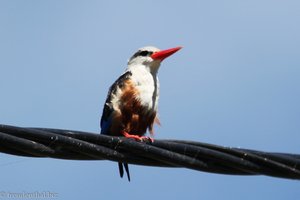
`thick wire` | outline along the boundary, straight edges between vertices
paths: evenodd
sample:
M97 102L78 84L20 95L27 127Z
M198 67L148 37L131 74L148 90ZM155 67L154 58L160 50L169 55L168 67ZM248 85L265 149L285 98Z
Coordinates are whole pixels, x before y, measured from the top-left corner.
M38 157L47 157L63 159L80 160L108 160L132 164L165 167L183 167L206 172L235 175L264 175L292 179L300 179L300 155L295 154L277 153L271 153L246 149L225 147L204 143L190 141L176 140L156 140L152 143L148 142L139 142L134 140L121 137L116 137L77 131L41 128L27 128L5 125L0 125L0 152L19 156Z

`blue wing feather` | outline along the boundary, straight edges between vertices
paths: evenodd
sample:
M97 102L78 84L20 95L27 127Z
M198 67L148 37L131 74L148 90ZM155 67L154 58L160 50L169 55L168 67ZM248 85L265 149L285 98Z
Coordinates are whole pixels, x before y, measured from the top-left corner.
M109 133L109 129L112 123L112 117L110 114L110 116L107 120L103 120L101 124L101 134L108 134Z

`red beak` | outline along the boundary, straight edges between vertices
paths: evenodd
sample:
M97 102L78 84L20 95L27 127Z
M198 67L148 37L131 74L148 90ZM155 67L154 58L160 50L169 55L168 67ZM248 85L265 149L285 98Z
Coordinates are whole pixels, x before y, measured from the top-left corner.
M171 48L166 50L162 50L154 53L151 55L151 58L155 60L161 60L161 61L170 56L182 48L183 47L174 47L176 48Z

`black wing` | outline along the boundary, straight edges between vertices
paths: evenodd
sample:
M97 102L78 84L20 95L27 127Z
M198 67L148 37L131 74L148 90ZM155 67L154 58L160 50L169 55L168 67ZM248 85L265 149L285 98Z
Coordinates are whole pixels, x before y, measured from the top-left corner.
M104 105L102 116L100 122L101 130L101 134L108 134L107 130L108 130L111 124L111 120L110 120L112 112L114 111L112 106L111 103L112 98L112 94L116 94L118 88L122 89L124 85L125 80L128 80L132 74L130 71L127 71L117 79L110 88Z

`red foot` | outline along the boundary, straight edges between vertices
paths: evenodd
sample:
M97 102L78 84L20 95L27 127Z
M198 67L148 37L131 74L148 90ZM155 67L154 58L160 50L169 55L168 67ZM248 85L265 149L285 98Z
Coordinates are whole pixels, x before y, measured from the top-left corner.
M154 138L152 138L148 136L141 136L143 137L139 137L143 140L150 140L152 144L154 142Z
M154 139L150 137L146 136L142 136L130 134L125 131L122 131L122 134L127 138L132 138L138 141L142 141L149 140L153 143L154 141Z

